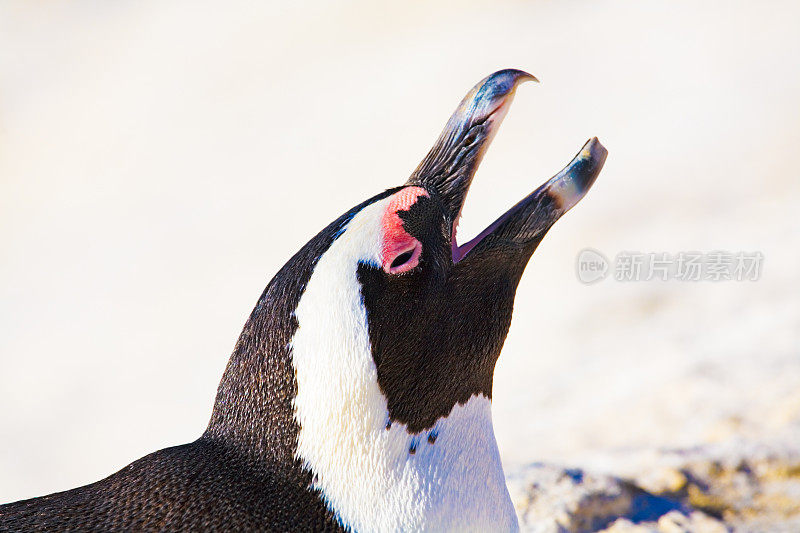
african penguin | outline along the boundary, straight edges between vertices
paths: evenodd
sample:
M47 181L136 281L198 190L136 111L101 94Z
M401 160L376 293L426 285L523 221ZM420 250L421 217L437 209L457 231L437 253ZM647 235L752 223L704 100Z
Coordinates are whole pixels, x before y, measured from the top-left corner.
M519 70L501 70L480 81L459 104L436 143L405 184L376 195L343 214L302 247L270 281L246 323L223 376L208 427L197 441L151 453L101 481L68 491L0 506L0 531L228 530L233 531L512 531L519 528L506 485L491 419L492 373L509 328L516 288L530 257L552 224L583 197L600 172L608 152L593 137L566 168L509 210L471 241L458 246L455 235L460 213L477 165L506 113L518 83L536 78Z

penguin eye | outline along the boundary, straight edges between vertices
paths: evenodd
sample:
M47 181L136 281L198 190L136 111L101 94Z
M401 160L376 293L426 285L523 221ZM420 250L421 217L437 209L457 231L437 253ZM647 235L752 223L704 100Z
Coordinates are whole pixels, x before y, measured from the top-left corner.
M418 265L421 253L421 244L418 240L413 239L412 247L403 249L386 258L384 265L384 270L390 274L399 274L410 271Z
M412 250L403 253L397 256L393 261L389 267L393 269L398 267L408 262L411 258L413 254Z

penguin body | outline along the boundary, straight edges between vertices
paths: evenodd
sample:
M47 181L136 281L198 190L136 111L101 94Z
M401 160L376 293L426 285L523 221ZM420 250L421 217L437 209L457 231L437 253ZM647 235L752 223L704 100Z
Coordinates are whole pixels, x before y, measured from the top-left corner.
M460 247L456 242L456 225L475 169L503 117L519 82L533 77L517 70L504 70L483 79L462 101L435 145L405 185L385 191L348 211L307 243L271 280L245 325L221 381L209 426L198 441L152 453L105 479L77 489L0 506L0 531L68 530L405 531L513 531L519 527L507 490L491 420L492 373L510 324L516 286L533 251L552 224L586 193L602 167L607 152L592 138L565 169L506 213L476 238Z

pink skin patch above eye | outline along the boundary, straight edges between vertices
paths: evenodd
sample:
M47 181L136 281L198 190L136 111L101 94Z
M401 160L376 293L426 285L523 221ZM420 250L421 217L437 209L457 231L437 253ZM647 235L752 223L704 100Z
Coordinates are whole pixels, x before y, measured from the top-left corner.
M405 231L402 220L397 211L406 211L417 201L420 196L429 196L428 192L422 187L406 187L392 196L384 213L381 222L383 231L382 254L382 266L387 273L397 274L409 271L418 265L422 248L421 243Z

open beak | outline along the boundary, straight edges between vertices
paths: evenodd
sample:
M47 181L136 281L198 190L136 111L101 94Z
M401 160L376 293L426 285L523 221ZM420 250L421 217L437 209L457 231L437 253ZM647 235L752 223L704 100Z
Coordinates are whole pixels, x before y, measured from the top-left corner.
M524 251L530 256L546 232L559 218L582 198L594 182L605 162L607 151L596 138L590 139L568 165L551 179L505 213L471 241L459 246L456 241L456 227L470 185L481 159L508 110L517 86L524 81L539 81L531 75L519 70L508 69L494 73L480 82L466 95L450 118L444 130L433 147L408 181L408 185L420 185L439 194L451 223L452 260L456 264L473 251L477 254L486 249L500 247Z

